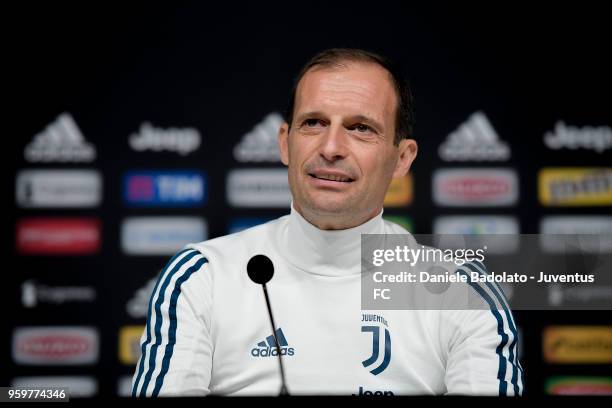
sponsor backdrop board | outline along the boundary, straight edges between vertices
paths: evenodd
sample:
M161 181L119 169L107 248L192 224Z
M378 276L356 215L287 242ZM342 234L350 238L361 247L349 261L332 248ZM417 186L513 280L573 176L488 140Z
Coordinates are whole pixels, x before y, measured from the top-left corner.
M248 10L209 10L210 4L112 6L93 12L84 5L39 4L38 10L16 9L18 15L27 15L18 30L34 34L20 39L9 50L18 69L8 95L17 114L10 116L4 154L8 220L3 229L9 259L3 272L10 314L4 318L0 385L65 384L79 397L128 395L149 298L158 273L172 254L187 243L236 232L288 213L291 194L277 148L277 133L295 73L313 52L333 46L357 46L385 53L398 61L414 86L419 154L408 177L392 181L385 202L385 218L420 234L609 234L612 229L612 127L610 63L602 54L607 48L606 13L593 8L507 4L495 11L459 4L429 9L394 3L366 7L327 5L325 14L258 3ZM528 394L611 394L611 322L606 312L553 311L518 311L515 316L522 334L520 350ZM586 303L597 297L612 297L612 289L550 292L550 307ZM612 248L610 237L597 248ZM555 241L544 242L554 252Z

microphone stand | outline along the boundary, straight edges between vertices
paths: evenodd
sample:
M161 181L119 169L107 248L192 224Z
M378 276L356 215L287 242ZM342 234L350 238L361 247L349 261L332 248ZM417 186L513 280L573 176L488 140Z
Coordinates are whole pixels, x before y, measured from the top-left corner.
M274 322L272 311L266 285L264 282L262 285L265 298L270 321L272 326L272 332L275 343L280 370L281 378L281 388L278 396L288 396L289 394L286 385L286 381L283 363L281 355L281 350L276 334L276 326Z

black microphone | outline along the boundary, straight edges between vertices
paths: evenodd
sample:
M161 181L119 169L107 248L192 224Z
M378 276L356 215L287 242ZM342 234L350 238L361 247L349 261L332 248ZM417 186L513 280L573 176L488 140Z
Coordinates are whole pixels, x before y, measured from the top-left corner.
M266 283L270 281L274 274L274 266L271 260L267 256L259 254L252 257L247 264L247 272L249 277L254 283L262 285L267 307L269 317L272 328L272 333L275 343L279 363L281 378L281 387L279 395L284 396L289 395L286 385L285 375L280 346L276 334L276 328L273 317L269 296L267 290Z

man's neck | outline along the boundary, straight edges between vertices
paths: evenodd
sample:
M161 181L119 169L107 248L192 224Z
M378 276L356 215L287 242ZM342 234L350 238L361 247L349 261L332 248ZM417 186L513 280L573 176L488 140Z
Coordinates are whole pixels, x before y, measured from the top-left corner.
M381 212L382 207L376 209L370 213L363 215L346 214L343 217L336 214L325 215L309 211L305 211L296 201L292 204L296 210L303 218L316 227L322 230L341 230L353 228L363 224L375 217Z
M278 231L279 236L275 241L284 257L294 266L306 272L318 275L337 276L359 275L361 271L361 246L363 234L383 234L385 230L385 224L382 220L382 210L372 219L351 228L336 230L323 230L303 217L293 203L291 213L286 222Z

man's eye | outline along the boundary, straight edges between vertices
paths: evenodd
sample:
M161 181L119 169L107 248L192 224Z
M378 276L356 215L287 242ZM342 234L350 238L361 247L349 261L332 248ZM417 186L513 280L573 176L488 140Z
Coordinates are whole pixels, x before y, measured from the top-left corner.
M313 127L317 126L320 122L318 119L307 119L302 123L307 127Z
M363 124L359 123L361 124L352 125L351 130L356 130L361 133L363 133L368 132L373 130L370 126Z

